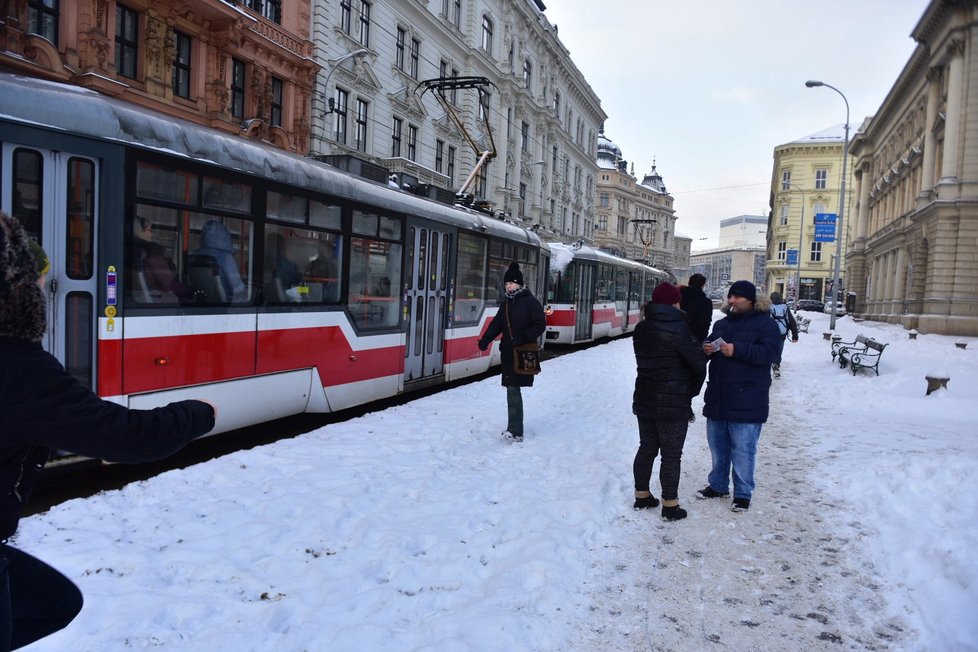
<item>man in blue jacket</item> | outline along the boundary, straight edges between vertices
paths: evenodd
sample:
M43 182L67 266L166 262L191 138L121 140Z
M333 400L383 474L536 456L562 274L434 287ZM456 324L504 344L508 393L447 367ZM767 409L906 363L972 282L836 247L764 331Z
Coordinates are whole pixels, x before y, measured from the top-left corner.
M758 297L755 285L745 280L734 282L728 292L727 303L721 310L726 316L717 322L702 349L709 358L709 378L704 397L705 404L703 413L707 420L707 436L713 463L708 485L697 493L699 498L715 498L728 496L732 468L734 496L732 512L746 511L749 507L754 487L755 456L762 425L768 419L771 366L779 353L781 336L777 324L769 317L770 300L762 295Z

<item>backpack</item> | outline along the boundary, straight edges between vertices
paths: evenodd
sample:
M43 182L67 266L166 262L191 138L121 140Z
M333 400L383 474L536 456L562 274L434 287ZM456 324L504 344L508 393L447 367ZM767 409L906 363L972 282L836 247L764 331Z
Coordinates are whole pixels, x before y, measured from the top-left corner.
M788 308L786 304L778 304L773 306L770 310L771 315L777 324L780 332L782 336L786 335L788 331L788 320L787 316Z

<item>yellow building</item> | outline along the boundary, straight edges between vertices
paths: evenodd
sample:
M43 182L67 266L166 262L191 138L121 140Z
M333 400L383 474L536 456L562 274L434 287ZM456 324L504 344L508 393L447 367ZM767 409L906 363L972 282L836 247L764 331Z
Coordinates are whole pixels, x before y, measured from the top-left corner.
M821 242L826 238L816 236L817 214L838 214L843 159L844 125L840 124L825 130L775 148L771 187L771 214L768 222L767 239L766 288L770 291L779 291L786 299L795 298L826 300L831 295L834 276L835 257L841 249L845 253L853 231L850 208L853 194L852 165L847 165L846 201L841 222L841 238L836 237L833 242ZM844 297L847 290L845 260L840 261L840 286L837 296ZM838 237L839 224L837 220L835 230Z

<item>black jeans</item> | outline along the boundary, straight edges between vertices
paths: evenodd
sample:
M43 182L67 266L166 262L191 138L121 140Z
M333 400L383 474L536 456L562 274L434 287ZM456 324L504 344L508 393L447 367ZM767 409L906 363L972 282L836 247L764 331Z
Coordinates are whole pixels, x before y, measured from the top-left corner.
M647 417L637 417L639 426L640 444L633 463L633 472L636 491L649 491L654 459L661 453L659 478L661 487L661 496L663 500L676 500L678 496L678 487L680 475L682 451L689 425L688 421L665 421Z
M0 544L0 652L17 649L42 638L67 626L81 610L83 603L82 594L75 584L55 569L32 556L8 545Z

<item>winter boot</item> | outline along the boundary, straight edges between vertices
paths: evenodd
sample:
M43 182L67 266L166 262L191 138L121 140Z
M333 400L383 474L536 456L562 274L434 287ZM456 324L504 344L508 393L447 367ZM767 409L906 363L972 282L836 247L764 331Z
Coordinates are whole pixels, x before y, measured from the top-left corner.
M677 505L675 506L667 506L663 505L661 512L661 519L665 521L675 521L683 519L687 517L687 511Z
M722 493L713 490L711 486L707 485L704 489L698 490L696 497L702 499L708 499L725 497L730 494L726 492Z
M734 498L731 508L731 511L735 512L739 512L748 511L750 504L750 499L740 498Z
M634 509L649 509L657 507L660 504L658 499L652 495L642 498L635 498Z

